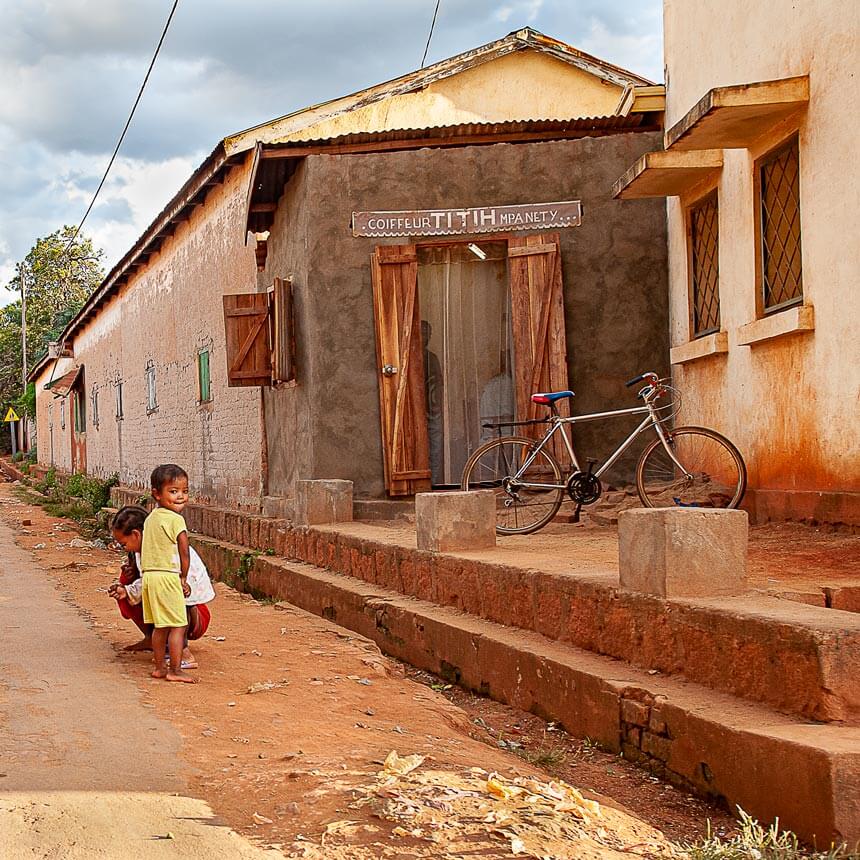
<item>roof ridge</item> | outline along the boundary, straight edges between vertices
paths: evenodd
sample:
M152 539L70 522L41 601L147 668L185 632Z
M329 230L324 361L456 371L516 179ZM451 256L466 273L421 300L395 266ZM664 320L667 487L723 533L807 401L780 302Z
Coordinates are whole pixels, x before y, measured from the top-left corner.
M223 143L226 151L231 154L251 147L255 141L248 141L247 136L255 131L307 115L309 121L292 129L296 131L344 112L396 95L416 90L502 56L530 48L548 54L621 87L653 84L648 79L592 55L530 27L525 27L512 31L501 38L381 83L375 84L354 92L305 107L236 132L225 137ZM334 110L338 103L344 104L341 110ZM332 108L327 114L324 108ZM240 142L246 138L245 146Z

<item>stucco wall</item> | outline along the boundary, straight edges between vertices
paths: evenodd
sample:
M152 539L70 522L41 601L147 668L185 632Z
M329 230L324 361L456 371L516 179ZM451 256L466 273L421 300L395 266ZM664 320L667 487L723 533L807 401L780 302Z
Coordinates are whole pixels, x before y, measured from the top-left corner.
M222 294L254 291L256 266L252 247L244 248L242 231L248 166L235 168L163 245L142 270L73 337L74 363L84 364L87 401L87 472L103 477L117 471L123 484L146 488L153 466L170 461L180 463L189 473L193 495L243 506L256 506L260 498L262 436L259 388L227 388ZM206 347L210 350L211 403L198 403L197 353ZM50 395L38 386L39 458L47 463L50 449L46 417ZM147 413L145 367L151 359L156 367L157 410ZM71 464L67 452L70 435L68 427L59 450L55 443L55 463L65 469ZM123 419L115 418L115 382L123 381ZM95 426L91 400L93 385L99 389L99 426ZM55 402L53 424L57 435L59 406Z
M57 361L49 363L35 380L36 396L36 427L37 451L39 462L49 466L54 466L61 471L69 471L71 467L71 438L72 426L68 398L56 398L43 388L49 381L58 379L74 367L74 361L63 357ZM65 428L61 427L62 423L63 408L65 412ZM61 408L61 400L65 400L65 406Z
M731 0L718 5L664 0L665 47L668 76L667 128L679 120L710 88L808 74L810 82L809 110L795 123L776 128L750 150L726 150L719 185L721 323L729 338L729 354L713 356L676 367L676 376L685 394L684 419L714 426L736 440L749 465L751 487L776 490L860 491L860 446L856 432L860 410L860 344L856 322L860 315L860 292L857 288L860 241L855 225L860 217L860 179L856 159L856 137L849 108L860 95L860 80L854 72L860 27L857 4L848 0L822 0L814 4L780 0L761 5ZM756 318L756 294L753 162L795 129L799 129L800 177L804 303L814 307L815 330L749 346L738 345L738 329ZM669 198L672 344L689 340L686 260L683 209L688 200Z
M308 336L312 306L308 290L308 283L315 281L308 275L314 262L307 251L308 226L315 207L306 178L306 159L299 166L281 199L268 242L267 269L259 278L262 289L276 277L292 277L293 283L297 374L303 384L263 389L268 461L268 494L275 496L291 496L296 479L313 477L313 451L315 438L312 427L311 387L307 384L314 360L313 342Z
M266 278L285 275L305 255L304 270L293 269L298 315L299 385L296 390L275 391L266 396L270 428L274 414L295 416L303 408L309 417L312 441L305 430L276 444L269 430L270 493L290 496L295 476L353 479L357 495L384 496L370 258L375 244L407 241L352 238L349 225L351 211L466 206L581 199L584 207L583 226L562 231L567 345L571 385L577 392L574 410L580 412L634 404L623 380L645 369L667 370L667 337L665 215L662 202L645 202L630 206L610 199L611 182L641 153L660 145L657 134L631 134L578 141L365 155L309 157L288 188L272 230ZM607 430L612 441L620 439L626 424L608 426L584 425L577 438L580 457L608 454Z

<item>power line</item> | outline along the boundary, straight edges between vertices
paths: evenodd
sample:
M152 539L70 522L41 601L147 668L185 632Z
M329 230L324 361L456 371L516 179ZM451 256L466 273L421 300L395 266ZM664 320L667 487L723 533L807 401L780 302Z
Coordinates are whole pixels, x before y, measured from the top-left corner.
M441 0L436 0L434 12L422 59L421 64L421 68L424 68L430 44L434 30L440 5Z
M64 255L71 248L91 211L114 163L142 96L160 51L175 12L178 6L179 0L175 0L164 27L147 71L115 148L95 193L75 231L64 250Z

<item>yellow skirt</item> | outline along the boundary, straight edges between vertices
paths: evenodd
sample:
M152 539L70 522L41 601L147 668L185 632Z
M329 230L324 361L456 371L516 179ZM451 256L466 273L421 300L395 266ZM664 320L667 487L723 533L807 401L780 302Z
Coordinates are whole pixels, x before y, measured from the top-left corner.
M143 574L142 595L144 622L153 625L157 628L170 628L185 627L187 623L185 601L179 575L174 572L148 571Z

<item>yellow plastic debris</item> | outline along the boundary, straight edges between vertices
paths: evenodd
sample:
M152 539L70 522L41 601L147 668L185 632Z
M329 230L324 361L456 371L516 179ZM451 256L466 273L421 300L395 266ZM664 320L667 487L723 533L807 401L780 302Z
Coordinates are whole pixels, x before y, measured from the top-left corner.
M425 760L424 756L417 754L413 754L408 756L400 757L396 751L392 750L385 759L384 766L384 772L389 775L400 776L406 775L420 766Z

